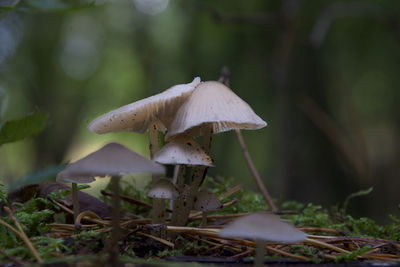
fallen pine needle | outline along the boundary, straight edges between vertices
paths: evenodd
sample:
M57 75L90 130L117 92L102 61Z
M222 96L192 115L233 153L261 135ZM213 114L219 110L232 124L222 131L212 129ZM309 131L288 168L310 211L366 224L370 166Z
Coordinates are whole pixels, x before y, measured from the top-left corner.
M155 240L168 246L172 248L174 248L174 243L168 241L159 237L158 237L148 234L141 232L136 232L136 233L150 238Z

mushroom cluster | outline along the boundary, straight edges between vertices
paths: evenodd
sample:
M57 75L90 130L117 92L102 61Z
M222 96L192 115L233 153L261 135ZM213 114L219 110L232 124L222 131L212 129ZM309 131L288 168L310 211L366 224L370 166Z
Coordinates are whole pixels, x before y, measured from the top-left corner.
M150 154L150 161L136 154L136 158L132 157L134 152L114 143L108 145L77 162L69 164L58 176L58 180L64 182L72 182L76 197L76 183L85 183L93 181L95 176L111 176L115 190L114 194L115 198L114 204L118 206L118 180L121 174L127 173L144 172L153 174L152 187L148 194L153 199L152 224L164 224L166 219L165 212L166 200L173 201L172 217L170 221L171 225L181 226L186 224L191 210L195 209L203 212L202 226L206 226L206 212L222 208L222 205L216 197L209 192L199 188L206 174L207 168L214 166L213 161L209 155L212 135L218 133L236 129L259 129L268 125L252 109L248 104L239 97L229 88L220 82L212 81L201 82L198 76L191 83L176 85L160 93L113 110L101 116L90 123L88 129L96 133L101 134L124 131L129 131L141 133L148 131ZM163 176L163 168L158 164L175 165L177 170L175 183ZM165 134L166 143L162 148L158 141L159 131ZM202 136L202 145L196 142L195 138ZM79 212L78 206L74 205L75 215Z

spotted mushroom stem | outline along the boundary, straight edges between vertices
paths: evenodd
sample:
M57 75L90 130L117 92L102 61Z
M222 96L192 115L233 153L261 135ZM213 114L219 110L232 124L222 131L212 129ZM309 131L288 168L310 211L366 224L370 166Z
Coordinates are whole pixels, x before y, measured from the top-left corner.
M256 240L256 247L254 261L254 266L256 267L260 267L264 266L265 251L267 242L263 240Z
M79 214L80 206L79 208L78 193L77 183L72 183L72 194L73 210L74 222L76 230L78 227L79 229L79 225L77 225L76 221Z
M180 165L175 165L174 168L173 176L172 181L173 184L177 186L178 182L176 181L178 181L178 177L180 168ZM170 201L170 210L173 210L174 204L175 201ZM172 213L170 213L170 220L172 217Z
M184 207L185 203L185 197L183 194L185 183L186 170L186 166L184 165L178 165L179 167L177 179L177 189L179 193L179 197L174 202L172 215L170 224L176 226L184 226L187 220L183 218L184 213L183 212Z
M120 221L120 203L119 186L120 176L112 176L111 179L111 189L113 194L112 203L112 228L111 237L109 245L109 260L110 266L117 266L119 259L119 248L118 243L121 236Z
M203 182L207 174L208 167L206 166L197 166L194 171L193 175L192 176L192 180L190 186L188 197L187 197L185 209L182 211L184 212L185 224L186 224L189 217L190 211L193 207L194 199L197 194L198 191L200 186ZM213 130L212 126L208 126L208 129L206 129L203 135L203 150L208 154L209 154L211 146L211 142L213 131Z
M202 220L200 226L202 228L206 228L207 226L207 212L203 211L202 212Z
M200 186L204 180L207 172L208 168L207 166L197 166L195 169L191 179L191 182L188 195L187 196L186 203L182 211L183 216L179 219L183 221L183 225L186 225L191 209L193 208L194 200ZM210 150L211 143L213 130L211 125L206 130L203 135L203 150L208 154Z
M155 224L161 224L165 223L165 201L161 199L153 198L152 203L153 207L152 212L152 223ZM149 126L149 142L150 156L152 160L155 154L159 149L158 131L157 122L154 123ZM159 175L152 175L152 183L153 185L157 182L160 177Z

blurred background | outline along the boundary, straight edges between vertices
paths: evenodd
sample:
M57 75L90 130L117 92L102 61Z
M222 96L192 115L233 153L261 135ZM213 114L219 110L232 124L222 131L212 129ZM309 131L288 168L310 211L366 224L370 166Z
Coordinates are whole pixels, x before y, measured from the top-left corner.
M341 202L352 192L374 187L373 193L350 202L350 213L357 216L369 216L381 222L388 222L388 213L399 215L400 164L400 91L398 87L400 83L400 2L395 0L331 1L307 0L253 1L225 0L113 0L87 1L1 0L0 19L0 122L20 118L38 108L50 116L44 131L39 136L0 146L0 179L6 183L28 173L82 157L111 141L120 142L148 157L148 136L134 133L97 135L87 130L88 124L97 117L113 109L160 92L176 84L191 82L196 75L203 80L217 80L224 65L231 70L231 89L252 106L258 115L268 122L268 126L258 131L243 131L243 135L253 160L272 196L279 202L291 199L328 206ZM243 157L234 131L215 135L211 153L217 165L208 172L213 176L232 177L247 188L257 190Z

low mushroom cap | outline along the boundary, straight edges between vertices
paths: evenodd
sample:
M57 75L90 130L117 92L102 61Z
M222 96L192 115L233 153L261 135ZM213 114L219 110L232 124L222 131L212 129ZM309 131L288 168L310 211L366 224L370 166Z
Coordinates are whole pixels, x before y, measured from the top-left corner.
M221 237L232 238L244 238L268 241L270 242L287 243L297 243L305 240L307 236L306 233L302 232L292 225L284 221L279 217L273 214L262 212L261 212L248 215L235 220L225 227L220 230L219 234Z
M259 129L264 127L268 124L258 116L247 103L240 98L230 89L220 82L212 81L200 83L193 92L182 105L177 112L166 137L168 138L174 135L185 132L193 136L198 136L203 134L203 129L207 125L211 125L214 133L222 132L234 129Z
M164 164L171 164L175 165L179 164L190 165L194 165L213 166L212 160L195 140L187 135L178 135L172 139L159 151L155 154L153 160L159 163Z
M200 82L200 78L196 77L191 83L176 85L168 89L163 92L141 100L132 103L111 111L101 116L90 123L88 129L96 133L101 134L113 132L128 131L143 133L147 130L150 124L159 121L166 127L169 127L176 111L182 103L184 101Z
M179 193L175 186L171 183L171 181L167 179L161 178L152 186L147 195L152 198L170 199L175 200L179 197Z
M208 211L213 211L224 208L223 207L223 206L216 195L211 192L207 190L201 189L197 194L194 201L194 206L193 206L195 210L207 212Z
M68 164L64 170L57 174L57 182L62 182L66 183L70 182L75 183L89 183L95 180L94 176L119 176L123 174L134 173L142 173L163 174L165 170L163 166L153 161L149 160L133 151L117 143L109 143L100 149L73 163Z

